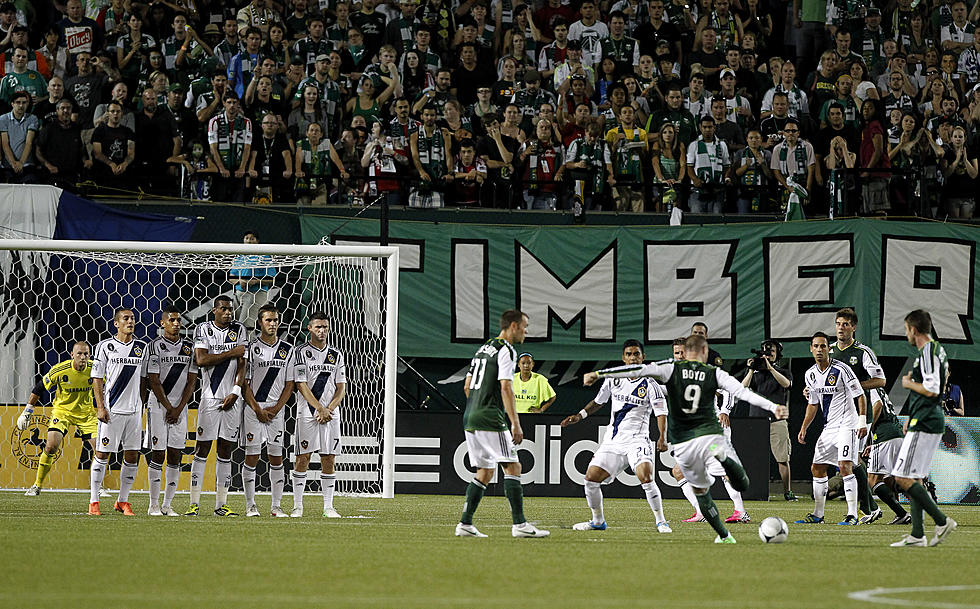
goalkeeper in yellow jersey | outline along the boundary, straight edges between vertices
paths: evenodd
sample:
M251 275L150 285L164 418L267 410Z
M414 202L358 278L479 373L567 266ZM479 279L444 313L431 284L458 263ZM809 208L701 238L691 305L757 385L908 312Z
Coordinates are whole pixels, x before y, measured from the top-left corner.
M17 421L18 429L23 430L28 427L31 414L40 401L43 389L54 393L51 416L44 451L40 457L35 484L24 494L28 496L37 496L55 460L55 456L70 425L75 425L82 438L90 443L94 452L95 446L93 437L97 428L96 411L93 404L91 372L90 348L86 341L78 341L72 346L71 357L53 366L32 391L26 406Z

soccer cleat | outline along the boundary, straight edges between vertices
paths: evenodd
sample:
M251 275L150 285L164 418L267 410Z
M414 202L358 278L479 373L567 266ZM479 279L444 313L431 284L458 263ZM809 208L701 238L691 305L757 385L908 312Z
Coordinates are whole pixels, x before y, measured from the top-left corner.
M693 523L704 522L707 520L701 514L696 513L687 519L685 519L681 522L689 523Z
M114 505L114 509L119 512L126 516L133 516L135 515L129 502L120 502L116 501Z
M184 514L184 516L199 516L199 505L196 503L190 503L188 510Z
M727 457L727 453L724 444L711 444L708 448L709 454L713 457L720 462L724 461Z
M40 488L36 485L32 485L24 494L25 496L34 497L39 496L40 492Z
M107 498L111 496L111 494L108 490L104 488L100 488L99 491L99 497L102 498Z
M252 505L247 506L245 514L246 517L256 517L261 515L256 505L252 504Z
M290 515L282 509L281 506L272 506L270 513L270 517L286 518Z
M791 491L788 491L784 493L784 500L787 501L794 502L798 501L798 499L795 494Z
M180 517L181 515L180 513L174 510L170 507L160 509L165 516L172 517Z
M911 518L910 514L906 512L905 514L900 516L896 516L893 520L888 523L890 525L906 525L911 523Z
M460 537L480 537L484 538L489 536L482 533L472 524L457 523L455 531L455 536Z
M874 522L882 517L882 512L880 508L878 508L871 513L863 516L859 520L859 524L870 524Z
M848 515L844 518L845 519L836 524L843 526L855 526L859 524L858 519L852 515Z
M935 536L930 540L928 545L931 547L942 543L948 534L957 528L957 522L948 516L944 525L937 525L935 528Z
M301 518L303 515L303 507L297 507L293 509L289 515L292 518Z
M581 531L598 530L607 530L607 525L605 521L599 524L594 524L591 520L588 521L577 523L572 526L573 530Z
M151 505L147 511L148 516L163 516L164 514L160 507Z
M795 523L800 524L819 524L824 522L824 517L818 517L811 513L805 517L801 519L795 521Z
M743 512L736 511L723 522L728 523L746 523L751 522L750 518L747 513Z
M99 502L91 502L89 506L88 515L100 516L101 515Z
M667 521L662 521L657 523L657 527L658 533L664 534L673 532Z
M214 515L221 517L237 517L240 515L233 511L226 505L222 505L214 510Z
M330 518L334 519L339 518L343 518L335 509L331 508L325 508L322 514L323 518Z
M550 535L550 531L538 529L533 525L527 522L519 524L512 525L512 537L531 538L546 537Z
M729 533L727 537L723 538L716 536L714 543L719 544L735 544L737 543L734 537Z
M891 547L927 547L927 542L925 537L914 537L911 535L907 535L900 540L900 541L890 544Z

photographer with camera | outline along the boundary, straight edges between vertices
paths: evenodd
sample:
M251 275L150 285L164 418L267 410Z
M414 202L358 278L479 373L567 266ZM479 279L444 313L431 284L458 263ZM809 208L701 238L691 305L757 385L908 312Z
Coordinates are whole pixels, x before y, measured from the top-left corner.
M761 349L752 351L756 355L746 361L748 369L741 383L768 399L777 403L789 403L789 390L792 384L792 374L788 369L775 365L782 355L782 344L775 340L767 339L761 343ZM764 410L750 405L749 417L767 416L770 421L770 446L772 454L777 463L784 488L784 499L788 501L796 501L797 499L791 489L789 463L791 452L791 446L787 420L777 420Z

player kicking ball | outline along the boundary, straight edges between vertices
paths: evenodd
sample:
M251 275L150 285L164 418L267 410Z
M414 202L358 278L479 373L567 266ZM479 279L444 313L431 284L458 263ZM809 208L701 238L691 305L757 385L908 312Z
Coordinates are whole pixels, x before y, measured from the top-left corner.
M96 448L91 468L91 491L89 515L100 515L99 493L106 471L110 454L123 450L123 461L120 474L120 492L113 508L126 516L134 516L128 497L137 473L141 446L142 370L147 353L147 343L134 339L135 317L133 310L122 308L115 310L113 322L117 331L114 336L99 342L95 349L91 374L98 421Z
M708 352L707 342L702 336L692 335L687 338L684 345L685 359L680 361L648 364L631 364L587 373L582 380L587 387L601 378L625 378L652 377L665 385L668 409L667 429L668 439L674 447L674 457L697 497L703 515L717 533L715 543L734 544L736 540L727 530L709 493L715 478L708 471L709 460L714 459L720 463L735 489L742 492L749 488L749 480L733 448L724 434L715 412L714 399L718 389L728 390L734 399L741 399L774 413L777 419L786 419L789 413L784 405L777 405L753 392L722 370L706 363Z
M467 401L464 417L464 432L470 464L478 469L466 490L466 501L454 534L459 537L488 537L474 526L473 517L489 483L493 477L499 463L504 471L504 492L512 509L512 537L547 537L550 533L527 522L523 512L523 491L520 479L521 467L516 448L523 440L523 433L516 410L512 381L514 377L517 355L513 345L524 341L529 320L528 316L517 310L507 310L500 317L500 334L480 347L473 358L464 385Z
M796 522L800 524L823 524L828 485L827 466L837 466L843 478L845 498L847 503L847 515L838 525L858 525L858 483L853 470L853 463L858 460L859 440L867 434L867 426L865 416L866 404L863 390L852 369L846 363L829 358L829 337L822 332L816 332L811 338L810 349L816 363L805 373L806 395L808 400L807 411L798 436L798 443L806 444L806 434L818 411L822 412L825 423L816 445L811 466L814 501L814 511ZM855 398L858 402L857 412L854 405Z
M667 449L666 427L667 411L666 398L660 385L646 378L616 379L604 380L596 397L579 412L564 419L560 426L565 427L578 423L597 411L607 402L611 403L610 421L599 449L590 461L585 480L585 496L592 513L592 520L573 525L574 531L605 530L607 526L604 515L601 483L620 474L628 466L635 472L653 512L659 533L672 533L664 514L661 494L654 478L653 455ZM641 341L630 339L623 344L622 361L628 365L642 364L645 359ZM659 431L656 448L650 437L650 418L655 414Z

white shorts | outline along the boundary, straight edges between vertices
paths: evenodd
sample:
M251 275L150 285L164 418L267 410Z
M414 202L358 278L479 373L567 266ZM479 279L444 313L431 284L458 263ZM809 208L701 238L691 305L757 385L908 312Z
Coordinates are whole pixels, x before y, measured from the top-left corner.
M121 450L126 451L140 450L142 442L142 420L141 413L119 414L110 412L110 420L108 424L99 421L97 431L96 444L98 452L115 453Z
M285 408L281 409L273 420L267 423L259 422L255 413L249 406L244 409L242 440L246 455L260 455L263 444L267 445L267 452L269 456L282 456L285 430ZM258 404L262 408L274 406L276 402L263 402Z
M938 448L942 435L916 431L910 431L905 435L896 461L891 473L895 477L918 479L928 476L934 455Z
M315 420L304 417L300 417L296 422L294 437L294 447L297 455L316 453L323 455L340 455L343 448L341 434L341 424L336 410L332 419L326 423L320 423Z
M859 448L859 441L857 431L849 428L835 428L824 430L818 439L814 453L812 463L819 464L837 465L841 462L856 462Z
M210 441L220 438L237 443L239 441L242 422L243 408L243 401L240 397L229 410L220 410L219 407L224 400L212 398L202 398L199 408L197 423L197 441Z
M639 437L628 441L606 442L601 445L589 463L589 467L596 466L607 472L610 476L606 480L610 482L628 466L635 472L639 464L645 462L653 463L655 452L654 443L648 438Z
M518 462L517 450L509 430L499 431L492 431L478 430L472 431L466 430L465 435L470 464L474 467L481 469L493 469L500 463Z
M716 479L708 470L712 466L711 462L718 463L716 459L709 452L710 447L715 444L724 444L729 457L741 464L735 451L727 437L721 434L714 434L710 435L700 436L673 446L673 455L685 478L694 488L710 488Z
M712 458L707 461L707 473L714 477L723 477L727 475L721 464L717 459ZM726 439L731 443L731 427L723 427L723 433Z
M187 441L187 408L182 409L177 423L171 424L167 423L165 409L155 400L150 400L147 407L146 430L144 437L143 447L152 451L160 451L168 448L181 449L185 448Z
M872 444L868 462L868 473L886 476L890 476L899 456L903 441L903 438L894 438L880 443Z

